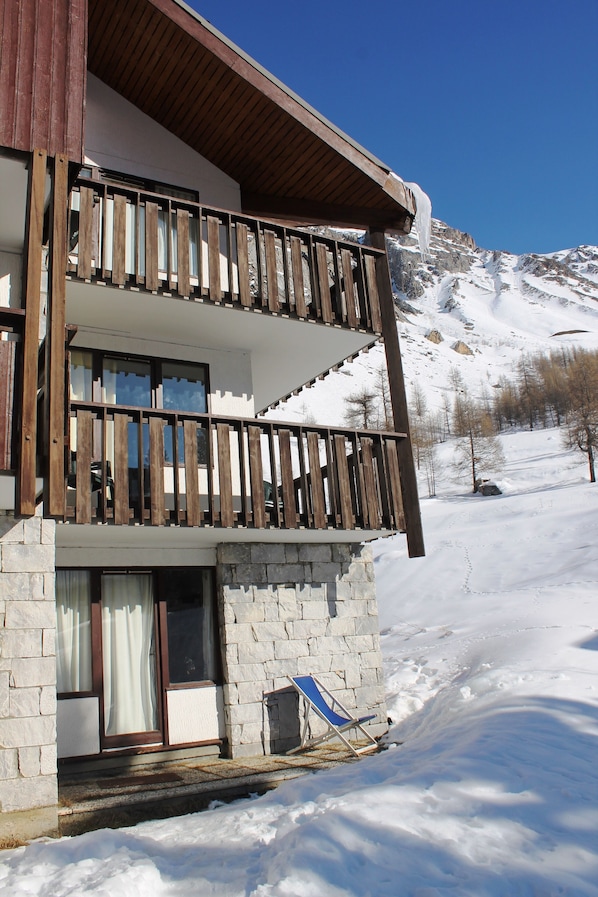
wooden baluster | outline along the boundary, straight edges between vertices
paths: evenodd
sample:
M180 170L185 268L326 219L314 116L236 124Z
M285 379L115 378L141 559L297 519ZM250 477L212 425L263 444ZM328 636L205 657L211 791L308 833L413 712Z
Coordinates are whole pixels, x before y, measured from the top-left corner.
M114 521L116 525L128 525L130 518L129 472L128 449L128 425L129 419L127 414L119 413L114 413L113 417L114 425L114 469L112 473L114 484Z
M145 208L145 284L147 289L153 292L157 292L159 285L158 260L158 206L156 203L147 201Z
M307 433L308 454L310 471L309 476L311 487L311 500L314 524L315 528L320 529L326 528L327 524L324 489L319 452L319 440L317 432L311 431Z
M261 429L256 426L248 426L249 463L250 473L251 494L253 513L253 524L255 528L265 528L266 524L266 515L264 491L264 480L261 450Z
M372 444L372 440L368 438L361 438L361 465L363 473L364 493L367 516L367 524L368 528L374 530L380 528L379 517L379 511L373 465Z
M345 437L337 433L334 437L335 456L339 495L340 516L343 529L352 529L354 526L354 519L351 486L349 472Z
M375 332L381 333L382 328L376 270L376 262L374 257L368 254L365 257L366 278L369 298L370 325Z
M91 277L92 243L93 227L94 193L92 188L81 187L79 197L79 228L77 273L78 277L89 281Z
M297 510L295 497L290 436L290 431L286 429L281 429L278 433L281 479L281 483L284 523L286 527L292 529L297 527ZM275 502L279 502L279 496L273 485L273 498Z
M328 255L326 245L318 241L316 245L317 275L322 320L326 323L333 323L333 314L329 279L328 268Z
M150 506L151 524L160 526L164 525L165 521L164 470L164 420L151 416L149 422L150 450Z
M92 415L89 411L79 410L77 414L76 445L76 523L89 524L92 518L91 507L91 469L93 436Z
M180 296L188 298L190 294L189 255L189 213L186 209L177 208L176 216L177 218L177 291Z
M347 249L341 249L341 256L342 266L346 311L346 318L349 326L355 328L358 326L355 302L354 285L352 263L352 253Z
M228 424L220 423L216 426L217 434L218 460L220 503L220 521L223 527L233 527L234 520L231 459L230 442L230 429Z
M295 310L298 317L303 318L307 317L307 311L305 299L303 269L303 265L302 250L303 244L301 239L295 236L291 236L290 240L291 246L291 256L292 274L295 303Z
M222 297L220 269L220 236L219 231L220 223L218 218L211 216L207 216L208 245L209 288L209 298L216 302L220 302Z
M397 442L392 438L387 438L385 442L390 491L391 495L394 523L394 527L401 531L405 531L405 520L403 506L398 455L397 450Z
M248 227L243 223L237 221L236 228L237 254L237 261L239 285L239 293L241 305L245 307L251 307L252 303L252 298L250 286L250 274L248 254Z
M200 506L199 493L198 456L197 424L195 420L184 420L184 452L185 474L186 512L188 526L199 526L202 520L202 514Z
M279 312L278 272L276 254L276 238L274 232L265 229L264 236L264 242L266 262L266 271L268 295L268 307L271 312Z
M125 267L126 249L126 197L120 194L115 194L113 200L114 209L113 214L114 229L113 232L113 251L112 282L117 285L124 285L126 277Z
M377 482L380 505L380 524L382 528L391 528L392 524L392 515L390 503L389 484L385 462L385 453L383 449L382 436L376 436L373 447L374 471L375 478Z

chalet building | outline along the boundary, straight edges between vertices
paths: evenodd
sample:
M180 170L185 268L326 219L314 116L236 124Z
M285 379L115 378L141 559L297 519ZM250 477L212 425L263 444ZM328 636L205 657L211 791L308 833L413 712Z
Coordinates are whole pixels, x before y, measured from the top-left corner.
M319 115L179 0L2 0L0 15L0 834L49 832L56 828L60 765L186 750L235 757L285 750L297 743L299 708L286 689L289 674L315 673L348 705L377 712L379 734L386 722L372 559L367 540L404 530L410 556L424 554L392 292L385 250L385 232L409 233L416 211L413 195L389 169ZM265 419L263 410L383 338L396 432L361 431ZM311 225L354 226L370 232L363 245L319 234Z

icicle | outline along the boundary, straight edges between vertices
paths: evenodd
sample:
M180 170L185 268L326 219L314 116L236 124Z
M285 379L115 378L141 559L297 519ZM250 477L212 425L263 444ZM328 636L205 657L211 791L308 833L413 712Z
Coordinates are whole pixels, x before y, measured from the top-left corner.
M417 228L418 240L421 255L423 260L427 260L430 242L432 211L432 206L430 198L421 188L417 183L409 182L404 183L413 193L416 201L417 209L415 224Z

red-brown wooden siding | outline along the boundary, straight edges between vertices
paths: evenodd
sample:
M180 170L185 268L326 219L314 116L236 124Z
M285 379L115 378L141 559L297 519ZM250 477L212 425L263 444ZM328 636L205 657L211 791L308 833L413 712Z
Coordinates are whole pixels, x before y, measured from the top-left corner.
M0 146L29 152L36 148L45 150L49 156L64 154L74 161L82 160L86 74L87 22L87 0L0 0Z

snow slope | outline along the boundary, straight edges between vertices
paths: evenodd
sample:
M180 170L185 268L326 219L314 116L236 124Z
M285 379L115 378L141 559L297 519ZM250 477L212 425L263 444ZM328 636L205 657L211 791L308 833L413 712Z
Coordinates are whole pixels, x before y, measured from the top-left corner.
M485 499L448 484L437 498L421 502L428 557L408 561L401 536L375 543L375 551L391 726L388 751L288 783L269 795L181 818L147 823L126 830L98 832L56 842L38 842L0 856L0 894L12 897L95 895L105 897L414 897L598 897L598 617L598 487L587 482L584 459L564 450L556 430L501 436L507 458L500 496Z
M447 396L452 401L454 372L461 376L471 394L479 396L483 390L492 393L502 376L513 378L522 353L539 353L575 345L591 349L598 349L598 247L586 246L547 255L516 255L477 248L472 238L433 218L430 251L425 262L421 258L415 236L388 240L388 255L395 292L401 311L399 330L408 395L416 383L427 396L430 411L442 409ZM323 424L343 425L346 412L344 399L364 386L375 390L377 372L384 363L383 346L378 346L272 410L269 416L275 419L310 420ZM458 354L454 347L459 341L469 348L471 355ZM443 339L438 345L427 339L431 331L437 331Z

